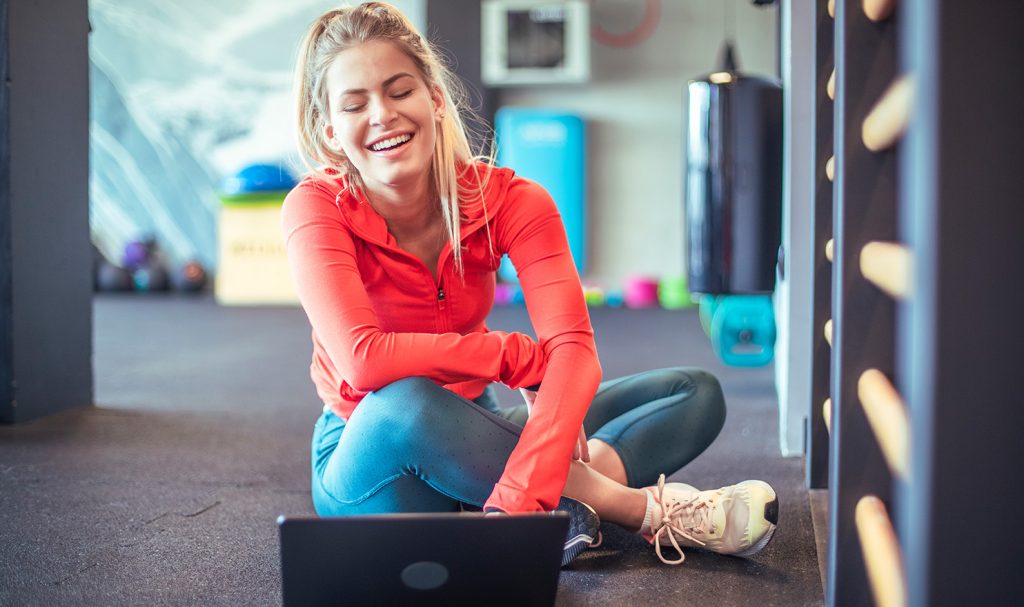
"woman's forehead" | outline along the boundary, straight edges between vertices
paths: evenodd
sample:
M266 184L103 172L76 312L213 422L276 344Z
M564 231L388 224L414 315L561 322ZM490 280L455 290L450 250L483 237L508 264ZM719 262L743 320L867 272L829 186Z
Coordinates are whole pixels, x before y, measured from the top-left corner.
M347 90L370 90L386 86L410 76L415 77L418 73L415 62L391 42L373 40L351 47L338 53L328 66L326 77L328 89L340 94Z

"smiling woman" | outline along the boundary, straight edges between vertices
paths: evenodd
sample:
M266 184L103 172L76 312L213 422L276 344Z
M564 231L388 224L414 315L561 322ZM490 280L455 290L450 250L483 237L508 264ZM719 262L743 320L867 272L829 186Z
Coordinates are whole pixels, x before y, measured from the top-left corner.
M599 517L645 535L661 557L661 542L744 555L759 551L773 535L777 514L775 493L765 482L751 481L709 492L664 480L663 470L676 471L706 449L721 429L725 414L722 391L715 377L697 369L661 369L603 383L590 321L560 216L549 194L537 184L472 157L454 88L437 55L399 11L384 3L372 2L326 13L314 23L304 41L297 70L300 147L312 171L286 198L281 219L296 289L313 328L312 378L325 407L313 433L312 492L317 513L335 515L475 509L508 514L565 509L573 516L562 562L566 565L597 538ZM484 322L493 304L496 272L502 255L507 253L517 269L536 337L490 330ZM499 409L490 386L495 382L524 391L525 404Z
M338 53L327 70L327 94L332 103L324 134L327 144L347 158L361 177L366 195L381 207L406 208L411 201L426 202L430 168L438 125L444 116L444 97L437 86L431 86L414 75L416 68L411 59L390 42L374 40ZM418 194L411 198L398 194L411 189ZM418 214L424 209L410 209Z

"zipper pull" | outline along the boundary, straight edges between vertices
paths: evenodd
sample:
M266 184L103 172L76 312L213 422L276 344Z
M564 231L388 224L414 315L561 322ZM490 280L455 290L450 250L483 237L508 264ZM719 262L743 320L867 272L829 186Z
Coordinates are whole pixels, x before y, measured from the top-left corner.
M445 293L443 289L444 288L439 288L438 291L438 300L440 301L444 301L445 299Z

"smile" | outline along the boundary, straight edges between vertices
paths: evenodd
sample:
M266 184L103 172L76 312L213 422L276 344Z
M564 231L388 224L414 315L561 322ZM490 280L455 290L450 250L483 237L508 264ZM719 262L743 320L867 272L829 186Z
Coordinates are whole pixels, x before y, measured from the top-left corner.
M367 147L373 151L383 151L393 149L403 145L413 138L411 134L403 134L376 142Z

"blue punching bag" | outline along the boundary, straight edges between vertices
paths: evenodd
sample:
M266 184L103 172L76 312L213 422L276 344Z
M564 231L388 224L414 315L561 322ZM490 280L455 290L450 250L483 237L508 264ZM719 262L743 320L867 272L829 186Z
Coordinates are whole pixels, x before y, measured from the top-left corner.
M569 245L577 271L582 275L586 258L585 233L585 130L582 118L574 114L535 108L504 107L498 110L495 122L498 150L497 162L501 166L513 169L517 175L536 181L550 193L556 204L565 226ZM499 277L510 282L517 282L516 270L506 256L499 270Z

